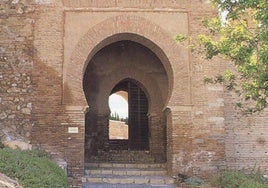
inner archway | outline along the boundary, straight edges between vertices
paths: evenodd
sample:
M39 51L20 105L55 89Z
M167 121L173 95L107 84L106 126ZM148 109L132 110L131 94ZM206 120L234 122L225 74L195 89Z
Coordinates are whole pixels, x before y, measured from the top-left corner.
M134 80L130 79L125 79L117 84L112 90L111 94L119 92L119 91L127 93L128 99L128 116L127 120L128 130L128 139L111 139L109 135L109 145L110 149L114 149L119 150L117 149L134 150L149 150L149 135L148 118L147 113L148 115L148 100L146 95L141 86L141 84ZM119 115L115 118L120 122L124 122L124 120L120 119ZM111 121L109 121L109 134L111 128ZM122 126L121 134L123 132L125 127Z
M93 158L104 159L108 155L110 150L145 150L151 153L157 162L165 159L166 144L165 119L163 111L168 97L169 85L168 77L165 69L159 58L153 51L139 43L129 40L121 40L105 46L101 49L89 60L84 74L83 87L89 108L85 120L85 161L89 160ZM124 91L128 92L129 98L129 139L125 143L109 139L109 125L110 111L108 101L110 95L119 91Z

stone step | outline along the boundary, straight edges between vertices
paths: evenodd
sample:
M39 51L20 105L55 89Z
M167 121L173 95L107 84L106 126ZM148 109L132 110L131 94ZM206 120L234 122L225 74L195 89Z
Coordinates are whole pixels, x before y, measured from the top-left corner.
M116 175L102 175L98 174L96 175L92 175L83 177L82 180L83 183L89 182L90 183L99 183L118 184L146 184L165 185L169 185L174 184L174 179L167 176L140 176Z
M93 167L95 168L90 168L92 169L85 170L85 174L88 175L94 175L98 174L109 175L128 175L145 176L161 176L166 175L167 171L162 168L133 168L129 169L125 168L105 168L101 168Z
M122 155L113 155L115 156L110 156L108 161L115 162L133 162L133 163L141 161L145 161L147 163L154 163L155 161L155 160L151 158L140 157L136 158L138 157L130 157L128 156L127 158ZM101 160L104 161L106 160Z
M128 169L133 168L140 169L144 169L155 168L153 169L160 168L164 169L166 168L166 164L164 163L151 163L147 164L141 163L85 163L85 169L96 168L126 168Z
M164 163L123 163L85 163L85 175L82 180L85 185L106 184L111 185L134 185L132 186L140 185L157 185L165 187L172 186L174 185L174 179L168 176L167 177L166 164Z

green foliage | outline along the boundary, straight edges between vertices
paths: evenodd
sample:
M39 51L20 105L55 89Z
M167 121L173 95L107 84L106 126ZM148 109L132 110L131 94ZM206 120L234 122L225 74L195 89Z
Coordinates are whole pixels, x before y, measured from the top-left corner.
M119 121L120 120L119 115L117 112L113 112L115 113L111 113L110 116L110 120L114 120Z
M244 172L240 171L224 171L218 176L216 178L212 184L217 187L222 188L268 188L268 181L262 178L262 176L257 172L249 174L245 174Z
M179 33L176 37L176 41L179 42L183 42L187 40L188 39L190 38L186 35L180 34Z
M3 149L5 147L3 143L0 141L0 149Z
M48 154L41 150L37 150L37 149L30 151L13 150L9 148L0 149L0 172L1 172L14 179L18 179L18 180L23 187L32 188L47 188L51 187L60 188L69 187L67 182L67 178L66 174L56 163L52 161L48 158Z
M235 72L228 71L230 72L221 76L222 79L214 78L211 79L205 78L205 81L209 83L224 83L229 90L233 90L241 97L242 101L239 105L245 113L252 113L261 111L267 106L268 102L268 5L267 0L213 0L212 2L222 11L228 12L223 24L223 18L218 17L204 20L204 26L208 29L208 33L199 36L195 46L198 50L205 54L206 59L211 59L216 56L219 56L234 63L236 70ZM180 35L179 35L176 41L181 42L188 39Z
M204 184L204 180L201 179L196 177L189 177L191 178L187 178L185 181L186 184L189 185L197 185L195 186L199 185Z

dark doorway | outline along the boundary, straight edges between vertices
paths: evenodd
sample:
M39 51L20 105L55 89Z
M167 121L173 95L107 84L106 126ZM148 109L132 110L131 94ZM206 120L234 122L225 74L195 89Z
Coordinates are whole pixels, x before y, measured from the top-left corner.
M165 128L166 124L163 115L163 111L168 92L169 85L167 73L160 60L153 51L141 44L133 41L125 40L121 40L110 44L99 50L89 61L84 73L83 87L89 108L86 114L85 125L85 161L107 161L118 160L116 151L124 155L120 158L128 161L130 156L132 161L146 162L148 157L136 157L137 153L147 154L159 159L159 156L165 156L165 151L166 143L164 135L166 134ZM111 114L108 101L110 95L119 91L127 92L128 96L128 135L127 139L111 139L109 136L109 122Z

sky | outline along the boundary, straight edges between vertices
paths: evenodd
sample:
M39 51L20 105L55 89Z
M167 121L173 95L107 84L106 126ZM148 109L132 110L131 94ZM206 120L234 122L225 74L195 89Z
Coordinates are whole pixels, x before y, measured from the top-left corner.
M109 105L111 113L115 113L116 112L118 113L120 118L124 118L128 117L128 103L124 98L119 95L115 94L112 94L109 98Z

